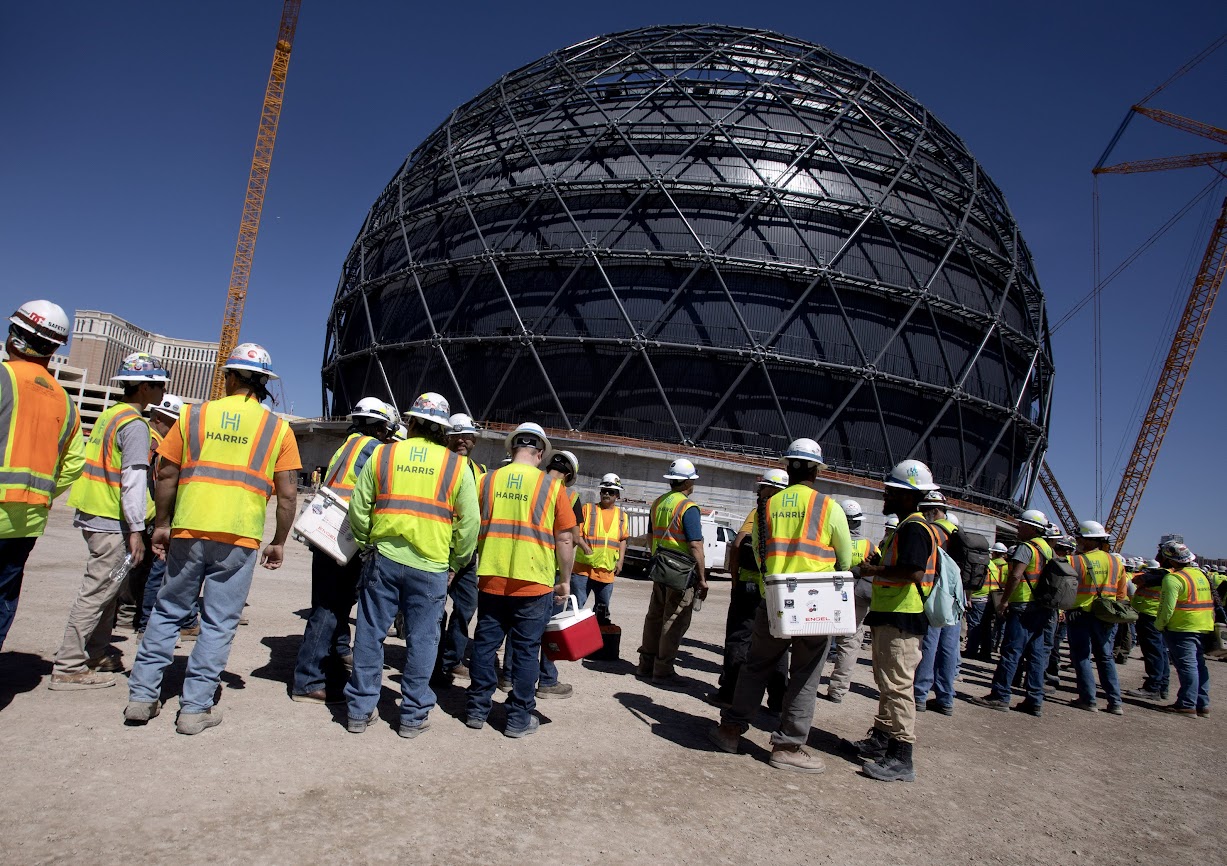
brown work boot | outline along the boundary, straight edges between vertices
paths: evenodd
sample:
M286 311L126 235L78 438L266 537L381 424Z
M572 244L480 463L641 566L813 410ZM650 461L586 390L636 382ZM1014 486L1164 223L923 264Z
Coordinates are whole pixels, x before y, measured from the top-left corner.
M189 628L184 628L180 629L179 636L181 640L189 641L193 641L197 639L201 633L200 625Z
M807 751L802 745L779 745L774 748L769 761L769 765L774 768L816 774L824 772L825 764L820 758Z
M116 685L116 678L111 673L97 673L93 671L87 670L78 673L70 674L53 674L48 685L49 690L84 690L105 688Z
M87 661L87 666L92 670L98 673L121 673L125 670L122 657L122 653L116 652L104 654L101 658Z
M742 732L739 726L731 724L722 724L710 729L707 734L709 740L721 750L728 753L735 754L739 751L740 736Z
M291 699L296 702L304 702L322 704L333 706L346 704L344 697L336 697L328 695L325 689L319 689L312 692L306 693L291 693Z

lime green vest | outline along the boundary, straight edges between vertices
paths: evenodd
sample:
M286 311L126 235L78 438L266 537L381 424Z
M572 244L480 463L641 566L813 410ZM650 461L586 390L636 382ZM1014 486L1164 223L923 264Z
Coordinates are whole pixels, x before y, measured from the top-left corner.
M121 429L134 422L146 423L139 411L129 404L121 402L108 407L98 418L85 445L85 465L81 476L73 485L68 504L84 513L117 520L123 519L121 502L122 454L118 444L118 435ZM147 493L147 519L153 516L153 500ZM142 463L147 456L142 454Z
M612 506L613 517L607 529L602 526L602 519L608 514L596 504L584 504L583 509L583 524L585 536L593 552L590 556L577 549L575 562L605 571L613 571L617 563L622 539L626 538L628 533L627 517L621 508L616 505Z
M379 446L372 457L376 491L369 540L374 543L389 538L405 539L424 559L442 564L448 561L452 540L454 511L464 469L464 458L424 438L415 438Z
M684 513L691 507L698 507L680 491L672 491L656 499L651 508L652 528L651 553L655 553L658 547L690 555L689 544L686 540L682 524Z
M1164 576L1163 582L1165 589L1176 583L1177 601L1174 610L1165 627L1165 631L1202 633L1214 630L1214 606L1208 578L1199 568L1188 566Z
M1030 546L1032 550L1032 557L1024 572L1024 578L1020 581L1008 600L1012 603L1030 602L1032 598L1032 587L1049 559L1054 555L1051 546L1043 538L1035 538L1021 543Z
M477 572L479 576L496 576L553 586L556 570L554 527L558 496L565 495L562 483L532 465L511 463L485 475L482 480L480 500L482 519L478 547L479 555Z
M877 574L873 579L872 594L870 606L871 611L898 613L923 613L923 601L915 583L908 581L899 581ZM883 566L897 565L899 530L908 523L920 524L929 534L931 541L931 551L926 564L922 585L926 595L931 592L937 569L937 550L940 545L935 530L918 512L905 518L886 543L881 562Z

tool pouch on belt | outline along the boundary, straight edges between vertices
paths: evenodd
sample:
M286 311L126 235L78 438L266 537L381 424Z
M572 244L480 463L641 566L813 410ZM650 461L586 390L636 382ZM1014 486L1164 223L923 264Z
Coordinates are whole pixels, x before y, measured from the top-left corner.
M690 587L697 579L697 561L689 555L661 548L653 555L647 576L654 582L660 583L671 589L683 591Z
M1138 617L1137 613L1128 602L1122 602L1111 596L1105 598L1101 590L1097 586L1096 597L1092 600L1089 610L1091 615L1103 622L1120 624L1137 622Z

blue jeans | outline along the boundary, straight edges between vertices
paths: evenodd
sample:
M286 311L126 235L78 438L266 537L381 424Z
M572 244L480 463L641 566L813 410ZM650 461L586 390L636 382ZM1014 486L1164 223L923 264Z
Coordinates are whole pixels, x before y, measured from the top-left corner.
M23 580L25 562L38 539L34 537L0 539L0 648L1 650L15 615Z
M149 570L142 597L142 610L140 622L147 625L154 609L158 593L162 585L166 571L166 560L155 556ZM193 604L190 613L181 624L181 628L191 628L197 626L199 619L199 604L197 599Z
M384 658L383 646L388 631L398 611L403 615L406 631L406 657L401 679L402 694L400 724L403 729L417 727L425 722L437 699L429 684L439 644L441 614L446 603L447 571L429 572L397 563L377 552L364 564L359 585L352 672L345 691L349 718L367 718L377 707L381 690Z
M586 576L579 576L584 583L584 597L580 596L577 586L575 575L573 575L571 584L573 594L577 595L578 606L582 609L589 595L594 599L594 609L603 606L609 611L614 586L614 582L604 582L591 579Z
M1067 639L1076 676L1079 699L1092 705L1096 703L1094 668L1098 669L1099 680L1105 694L1109 706L1121 704L1121 692L1114 657L1115 625L1101 621L1087 611L1071 611L1067 616Z
M1006 612L1002 647L990 695L991 699L1008 702L1012 696L1012 681L1024 653L1028 654L1027 671L1027 698L1036 706L1041 706L1044 696L1045 675L1051 644L1051 630L1055 612L1032 603L1011 603Z
M476 571L476 557L466 567L457 572L448 590L453 606L442 637L440 659L441 670L445 673L451 672L457 665L465 664L470 647L469 624L475 615L478 604L478 589Z
M1136 629L1137 640L1142 652L1146 677L1141 688L1155 693L1168 691L1170 680L1169 654L1164 633L1158 631L1155 627L1155 617L1147 614L1139 614Z
M555 662L547 657L543 646L539 652L537 686L551 687L559 683L558 671ZM515 678L516 661L513 653L508 649L504 654L503 677L508 680L514 682ZM547 623L551 616L562 611L566 604L565 600L555 599L550 613L546 618Z
M347 565L340 565L332 557L313 549L312 569L311 608L297 657L292 689L295 694L306 694L325 688L327 677L324 667L330 656L333 660L332 673L334 677L344 678L344 666L341 659L351 655L349 620L351 611L356 601L357 585L363 562L356 555Z
M192 539L171 539L166 556L166 575L136 655L129 681L130 701L151 702L158 700L164 671L172 662L181 624L203 591L201 606L201 633L189 657L180 700L181 711L188 713L205 712L211 707L250 588L258 550L218 542Z
M1204 653L1202 633L1165 631L1163 635L1172 663L1176 669L1179 680L1179 687L1175 703L1178 708L1195 708L1199 710L1208 710L1210 705L1209 696L1209 675Z
M916 704L924 704L931 689L935 693L938 703L947 707L953 706L955 690L955 680L958 675L960 663L960 643L961 623L939 629L930 628L922 640L922 658L915 673L914 690Z
M993 615L988 609L988 596L970 599L971 603L966 612L966 619L968 630L966 649L965 653L968 657L988 659L992 649Z
M511 662L513 687L507 701L507 729L522 730L528 726L535 703L535 693L539 672L537 663L541 650L542 635L554 608L553 593L537 596L512 597L480 592L479 596L477 625L475 631L470 669L471 683L467 692L466 709L468 719L487 720L492 707L492 697L497 685L495 661L497 650L506 637L508 644L506 656Z

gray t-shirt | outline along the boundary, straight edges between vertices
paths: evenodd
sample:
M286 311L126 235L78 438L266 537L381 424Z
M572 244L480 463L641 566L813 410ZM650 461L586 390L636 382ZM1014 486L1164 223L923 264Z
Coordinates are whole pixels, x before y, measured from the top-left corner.
M94 532L126 533L144 530L147 508L149 456L151 438L148 424L143 418L124 425L116 435L117 443L121 453L121 511L126 519L122 520L91 514L78 510L74 522L75 527Z

